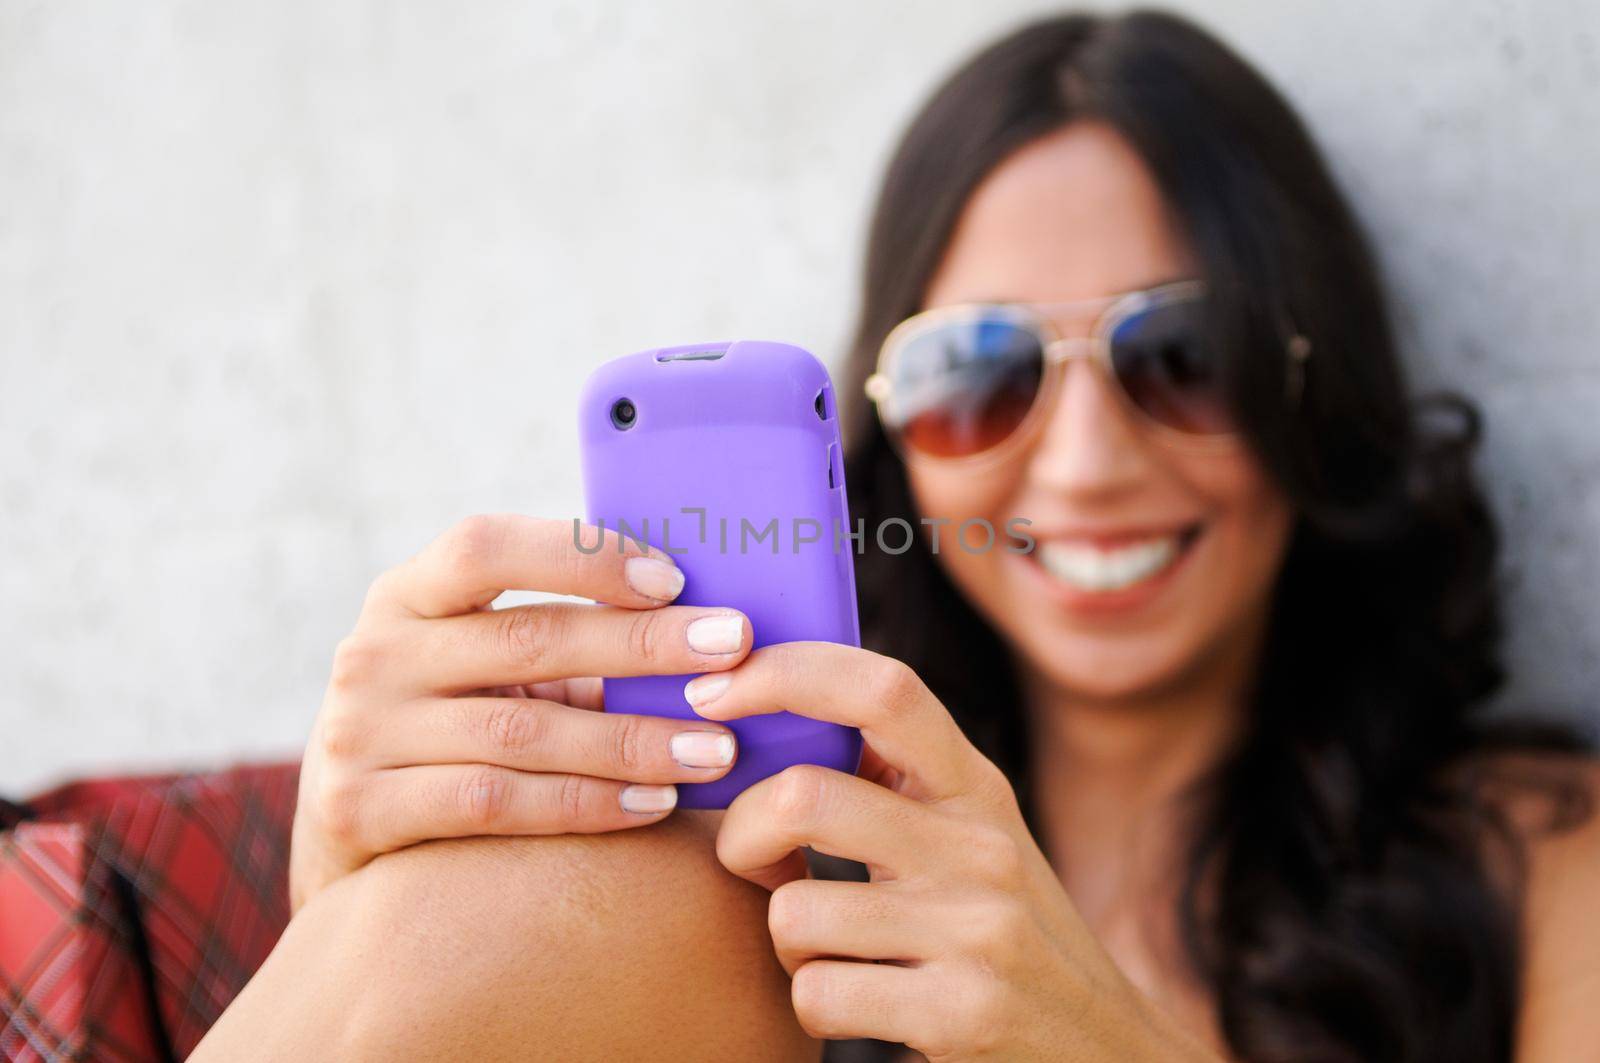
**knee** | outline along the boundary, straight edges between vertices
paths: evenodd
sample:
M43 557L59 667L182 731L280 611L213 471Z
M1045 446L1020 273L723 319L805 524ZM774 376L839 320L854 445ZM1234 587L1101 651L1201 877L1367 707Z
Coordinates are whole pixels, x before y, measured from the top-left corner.
M468 964L517 956L526 964L529 945L548 949L570 944L587 953L609 945L623 954L662 958L662 944L707 932L705 921L726 925L723 945L771 952L770 940L745 930L764 927L767 893L727 873L714 858L715 822L705 815L679 814L652 826L607 834L453 839L422 844L382 857L360 872L368 899L381 901L373 914L383 916L389 933L422 939L449 959Z
M775 957L766 924L767 892L731 875L715 861L716 813L679 813L655 825L623 832L543 838L482 838L432 842L385 856L350 878L347 902L361 938L381 945L397 992L429 995L429 1008L454 1016L439 1054L447 1055L463 1021L483 1043L561 1046L564 1058L718 1058L816 1060L819 1047L801 1032L790 1005L789 981ZM406 1043L414 1058L423 1047L412 1028Z

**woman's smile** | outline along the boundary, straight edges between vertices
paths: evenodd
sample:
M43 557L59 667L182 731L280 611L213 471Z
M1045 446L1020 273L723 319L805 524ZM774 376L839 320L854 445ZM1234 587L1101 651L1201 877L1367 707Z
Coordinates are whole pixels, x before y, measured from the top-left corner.
M1204 524L1197 522L1162 535L1117 536L1116 541L1108 542L1106 537L1061 536L1055 537L1036 535L1036 548L1028 554L1018 555L1036 579L1043 579L1047 591L1067 608L1084 613L1131 610L1144 604L1172 584L1193 551L1193 546L1203 532Z

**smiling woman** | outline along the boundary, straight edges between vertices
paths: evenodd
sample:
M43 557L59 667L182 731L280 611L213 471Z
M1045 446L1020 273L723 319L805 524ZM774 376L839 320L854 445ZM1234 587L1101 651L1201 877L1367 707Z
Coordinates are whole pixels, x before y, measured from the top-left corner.
M1584 740L1559 726L1478 718L1501 681L1495 528L1470 468L1478 416L1465 400L1409 396L1371 253L1309 136L1280 96L1226 47L1185 21L1142 12L1116 19L1069 16L1028 26L980 53L940 88L911 125L888 170L872 227L861 316L848 372L878 403L856 409L848 476L854 512L867 518L1026 515L1040 547L1032 556L869 555L859 567L866 643L910 664L1014 784L1031 829L1099 939L1139 986L1231 1054L1250 1059L1505 1059L1520 1028L1523 1048L1580 1043L1589 1020L1573 1011L1556 1021L1519 983L1518 950L1543 951L1537 933L1518 933L1517 854L1542 853L1541 830L1581 822L1593 797ZM1029 368L918 415L944 428L934 436L883 396L907 323L976 305L1038 323ZM1095 317L1129 293L1179 282L1201 287L1201 310L1149 360L1048 357L1050 343L1116 345ZM1540 922L1593 941L1595 922L1571 910ZM982 351L948 333L945 356L958 364ZM1592 828L1562 842L1600 864ZM1421 973L1436 956L1450 956L1450 979ZM1221 415L1183 420L1169 411L1199 407ZM1516 1019L1533 1011L1546 1023L1536 1032Z
M1026 527L1038 550L868 550L857 569L865 648L804 641L762 646L739 612L672 604L685 582L667 554L635 544L582 554L564 524L508 515L470 518L376 581L336 662L302 770L290 876L299 913L272 959L202 1048L218 1059L266 1043L298 1052L340 1037L352 1054L495 1057L537 1051L563 1058L804 1058L825 1037L861 1058L1133 1060L1564 1062L1600 1041L1591 988L1600 982L1600 823L1590 814L1597 768L1569 729L1485 716L1502 678L1495 528L1471 467L1477 414L1465 399L1417 400L1408 392L1371 253L1311 139L1279 95L1226 47L1183 20L1139 13L1055 18L1019 29L957 70L916 117L889 166L870 234L861 318L847 369L853 433L846 477L854 515L871 527ZM674 817L675 784L721 778L734 748L726 721L784 710L860 729L866 747L857 775L801 764L749 786L722 815ZM603 712L597 675L688 675L689 721ZM605 604L490 607L509 588L581 595Z

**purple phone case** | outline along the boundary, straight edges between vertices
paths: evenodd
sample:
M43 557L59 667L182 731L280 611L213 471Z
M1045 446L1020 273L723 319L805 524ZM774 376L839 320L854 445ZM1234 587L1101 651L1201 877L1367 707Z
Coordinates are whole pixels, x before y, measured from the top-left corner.
M670 551L687 578L677 604L736 607L750 617L756 647L805 639L859 645L853 561L834 394L824 365L804 348L773 342L739 340L641 351L603 364L586 381L580 403L580 433L588 519ZM724 777L708 783L679 784L679 808L725 808L745 788L792 765L809 762L854 774L863 748L858 730L785 712L727 722L739 740L736 764ZM681 691L692 675L604 679L606 710L696 720ZM612 406L624 397L634 404L635 422L624 431L612 422Z

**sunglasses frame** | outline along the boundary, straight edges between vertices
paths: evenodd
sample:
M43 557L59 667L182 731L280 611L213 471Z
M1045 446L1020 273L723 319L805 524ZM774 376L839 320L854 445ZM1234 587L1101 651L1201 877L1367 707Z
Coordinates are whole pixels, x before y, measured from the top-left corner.
M1044 420L1070 360L1081 357L1097 364L1121 403L1141 425L1171 447L1217 451L1235 448L1240 441L1238 432L1190 433L1165 424L1141 408L1123 386L1111 358L1111 338L1117 328L1133 314L1173 302L1197 300L1206 295L1203 281L1188 279L1097 298L1056 302L986 302L955 304L925 310L907 318L889 332L880 348L876 371L865 380L864 393L874 404L887 437L903 459L952 466L989 464L1006 456L1030 440ZM913 339L955 320L972 319L998 310L1037 333L1042 341L1043 365L1039 387L1024 417L1010 433L996 444L969 455L939 456L919 451L904 442L902 430L890 428L884 416L884 403L892 397L892 371L895 361ZM1297 405L1304 383L1304 365L1312 348L1307 338L1287 327L1285 343L1289 366L1286 382L1286 400ZM1054 319L1063 315L1081 316L1096 314L1088 336L1064 336Z

